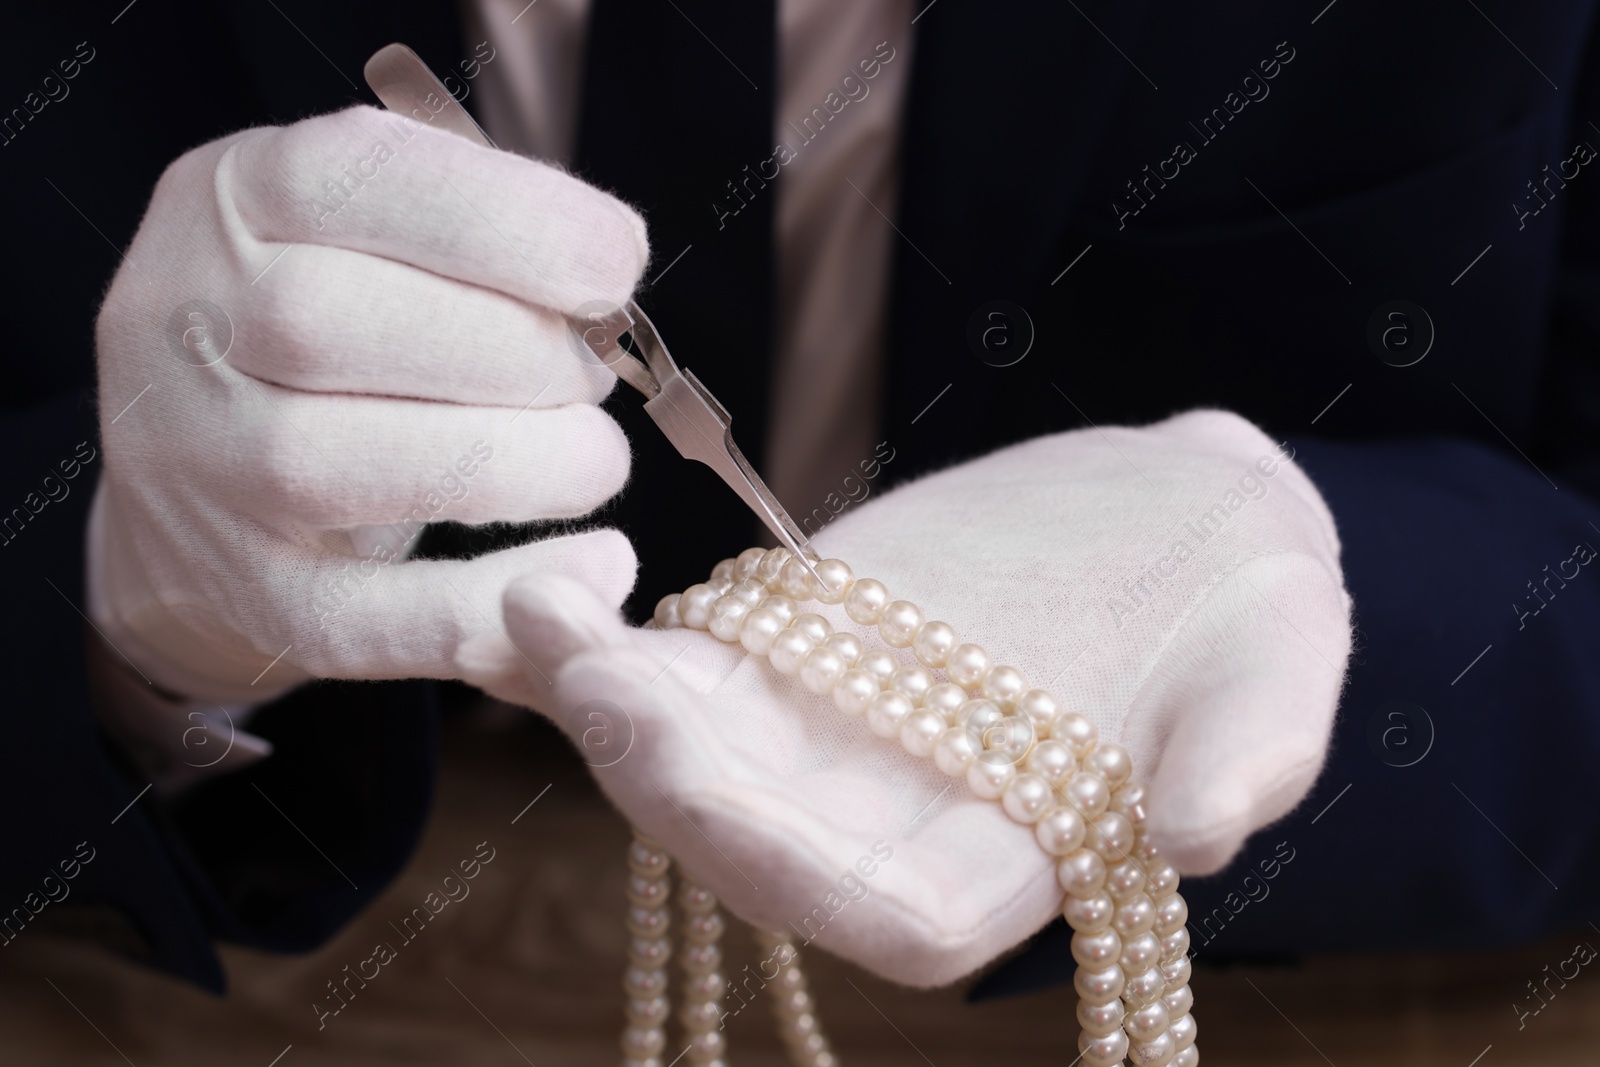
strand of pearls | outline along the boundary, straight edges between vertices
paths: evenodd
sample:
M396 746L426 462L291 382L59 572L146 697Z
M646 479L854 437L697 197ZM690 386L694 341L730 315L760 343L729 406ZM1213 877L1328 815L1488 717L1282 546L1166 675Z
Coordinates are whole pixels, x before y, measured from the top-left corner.
M680 877L680 905L684 913L683 950L682 965L685 972L686 987L680 1017L688 1036L687 1062L695 1067L725 1067L726 1039L721 1030L722 1011L720 1005L726 981L722 972L722 957L719 941L726 925L719 911L717 898L708 890L685 877Z
M764 959L772 961L780 968L770 983L774 988L773 1013L778 1033L795 1067L838 1067L838 1061L822 1031L795 946L785 934L768 931L756 931L756 940L765 953Z
M1095 725L1081 714L1063 709L1049 692L1028 686L1019 670L994 663L989 653L906 600L893 600L883 582L856 577L840 559L817 561L810 572L789 550L752 548L717 565L708 581L664 598L655 609L656 626L698 628L767 658L778 671L831 698L842 713L864 718L872 731L966 782L976 796L998 801L1011 819L1034 828L1038 844L1057 861L1058 880L1065 892L1063 915L1074 931L1080 1054L1085 1067L1112 1067L1127 1058L1138 1067L1196 1067L1199 1061L1189 979L1187 912L1176 871L1145 838L1145 787L1132 778L1131 758L1119 745L1099 741ZM822 615L800 612L802 602L841 605L854 623L873 628L890 649L909 650L909 658L866 646L855 634L836 632Z
M671 954L669 901L671 893L669 854L645 836L636 834L628 850L629 880L627 890L628 905L627 928L630 935L627 966L623 985L628 997L626 1007L627 1023L621 1039L624 1067L661 1067L670 1005L666 996L668 983L667 964Z

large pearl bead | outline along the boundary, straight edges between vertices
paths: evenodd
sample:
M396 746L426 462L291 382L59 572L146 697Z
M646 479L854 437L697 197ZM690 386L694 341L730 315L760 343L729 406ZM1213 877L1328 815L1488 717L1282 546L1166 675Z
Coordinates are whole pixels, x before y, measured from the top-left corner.
M784 624L788 625L799 613L798 603L792 598L781 594L767 596L761 601L758 607L771 611L782 619Z
M957 721L957 713L967 699L965 691L952 683L944 682L932 686L923 696L923 706L940 713L948 724L955 725Z
M1172 1061L1170 1067L1198 1067L1199 1057L1197 1047L1192 1046L1177 1052Z
M908 697L914 704L921 705L926 694L934 685L934 678L925 668L918 666L902 666L895 671L890 680L890 686Z
M645 999L628 999L625 1011L629 1022L636 1026L645 1027L662 1025L670 1014L670 1001L664 996Z
M714 567L710 576L710 585L725 580L732 581L737 560L730 558L720 560Z
M950 652L946 665L946 672L952 682L969 691L977 689L991 666L989 654L980 646L970 642L959 645Z
M1053 786L1062 784L1073 772L1075 762L1069 748L1060 741L1046 739L1035 744L1026 758L1025 763L1027 770L1042 777Z
M1134 893L1144 891L1146 884L1145 872L1133 861L1116 862L1108 857L1107 889L1115 899L1122 900Z
M1131 1041L1128 1058L1133 1067L1168 1067L1176 1053L1173 1040L1164 1031L1147 1042Z
M951 777L963 777L975 761L976 751L971 738L967 731L960 727L950 727L941 734L934 752L935 763L942 772Z
M1111 965L1117 960L1122 950L1120 938L1113 930L1107 929L1096 933L1076 932L1071 939L1071 950L1074 958L1081 966L1091 969L1102 969Z
M845 613L855 622L864 626L874 626L878 624L883 610L890 601L889 591L883 583L874 579L859 579L853 583L844 600Z
M1053 797L1051 786L1042 778L1034 774L1022 773L1013 778L1006 786L1001 798L1003 808L1008 816L1018 823L1029 825L1035 824L1051 805Z
M1094 745L1098 737L1098 730L1088 718L1076 712L1063 711L1052 720L1049 730L1049 737L1062 741L1068 745L1079 759Z
M657 968L643 968L630 965L626 970L624 976L624 988L629 997L641 1000L652 999L663 994L667 986L667 976L664 970Z
M887 690L878 694L869 702L866 718L870 730L879 737L892 740L898 738L900 725L914 710L914 706L909 699L897 691Z
M1136 1009L1160 999L1166 988L1165 978L1159 967L1153 967L1139 974L1128 976L1123 997L1129 1007Z
M1169 1024L1169 1018L1164 1005L1159 999L1127 1014L1124 1021L1124 1028L1136 1043L1148 1043L1158 1036L1166 1032Z
M774 639L785 629L786 623L778 614L766 607L758 607L744 616L740 623L739 638L741 645L750 653L756 655L769 655Z
M679 613L685 627L706 631L709 623L711 606L721 594L709 584L697 583L684 591L679 600Z
M1147 869L1148 883L1147 892L1157 901L1165 898L1177 891L1180 881L1178 873L1172 865L1163 861L1152 865Z
M1135 836L1131 822L1122 814L1106 811L1092 822L1087 841L1088 845L1109 862L1116 862L1128 856L1134 845Z
M1101 1037L1090 1037L1080 1038L1081 1061L1085 1067L1114 1067L1122 1062L1127 1054L1129 1045L1128 1037L1119 1029L1112 1033Z
M1161 937L1161 962L1170 962L1188 953L1191 946L1191 939L1187 926L1182 926L1171 933Z
M845 661L847 665L854 665L865 650L862 640L852 633L844 632L831 633L822 644L838 653Z
M1192 973L1192 964L1187 956L1182 956L1175 960L1163 962L1158 968L1165 981L1166 990L1174 990L1189 983Z
M804 631L810 635L816 644L820 644L833 633L832 626L823 616L812 613L797 615L789 624L790 628Z
M899 669L900 664L891 653L881 649L875 649L864 653L857 659L855 666L867 672L877 679L881 686L888 686L893 675Z
M819 646L807 653L800 665L799 676L802 683L809 690L820 695L829 695L848 666L842 657L831 649Z
M662 598L655 607L653 615L653 620L657 628L663 630L675 628L682 625L678 607L681 597L680 593L672 593Z
M1042 739L1050 736L1050 726L1060 710L1059 705L1053 696L1044 690L1035 688L1025 691L1014 698L1020 712L1028 719L1034 730L1035 736Z
M885 606L878 622L879 635L892 648L902 649L911 646L912 636L924 621L921 609L909 601L897 600Z
M1125 972L1133 974L1141 973L1158 964L1161 956L1160 942L1154 933L1145 933L1126 942L1123 947L1123 953L1119 961Z
M1124 988L1125 978L1122 971L1114 964L1101 968L1093 969L1081 966L1075 971L1074 985L1080 997L1091 1003L1100 1004L1120 996Z
M928 621L919 626L912 638L911 648L917 659L925 666L936 669L944 667L950 653L957 644L955 629L947 623L940 621Z
M779 577L779 585L784 594L798 601L811 600L810 572L802 561L797 557L791 556L782 567Z
M760 563L766 554L766 550L758 547L753 547L745 550L736 557L732 573L736 582L755 578L757 574Z
M815 575L808 574L808 588L813 598L826 605L837 605L842 603L854 582L854 574L850 567L842 560L829 558L814 564Z
M1084 839L1086 828L1084 820L1076 811L1068 807L1056 806L1040 818L1035 827L1036 840L1048 854L1058 857L1065 856L1080 847Z
M1167 1029L1167 1033L1173 1038L1175 1046L1180 1052L1193 1046L1197 1038L1198 1030L1197 1021L1186 1010L1184 1014L1173 1017Z
M1087 819L1097 819L1106 812L1111 794L1104 781L1095 775L1080 771L1069 779L1063 788L1063 792L1069 803Z
M1017 772L1014 764L1007 762L994 762L985 758L980 754L969 768L966 775L968 784L974 794L983 799L998 799Z
M1106 1036L1121 1029L1121 1022L1125 1013L1124 1005L1119 998L1100 1004L1089 1004L1080 1001L1077 1006L1076 1016L1079 1024L1083 1031L1093 1036Z
M759 605L769 594L764 584L754 579L747 578L738 581L723 595L737 597L752 607Z
M984 675L981 682L981 692L983 696L996 700L1013 700L1025 690L1025 683L1021 673L1011 666L992 666Z
M1155 919L1155 907L1147 895L1141 892L1133 894L1118 903L1116 912L1113 919L1113 925L1126 941L1153 930Z
M1185 985L1164 994L1161 998L1168 1011L1170 1017L1175 1020L1190 1012L1194 1002L1193 993L1189 986Z
M845 714L854 717L865 715L872 700L881 690L877 679L865 670L852 668L843 672L831 693L836 707Z
M646 1059L658 1056L664 1048L666 1035L661 1027L639 1027L629 1026L624 1030L621 1040L621 1047L625 1055L632 1059Z
M770 589L781 588L780 583L781 570L792 554L788 548L776 547L766 551L758 565L754 576Z
M1083 757L1082 762L1085 769L1091 770L1100 775L1113 791L1119 788L1130 778L1132 771L1132 761L1125 749L1113 743L1105 742L1097 745Z
M1086 897L1067 896L1063 901L1062 916L1074 930L1092 932L1108 928L1114 915L1115 905L1109 895L1103 891Z
M1069 896L1084 898L1096 895L1102 891L1106 874L1106 867L1101 857L1086 848L1079 848L1061 858L1057 866L1058 881Z
M899 732L899 739L904 749L913 755L924 758L932 756L942 735L947 727L941 715L924 708L919 708L912 712L902 721Z
M742 620L751 610L749 603L730 592L713 602L707 627L712 634L720 640L730 642L738 640Z
M1154 929L1159 936L1165 937L1185 928L1188 916L1188 910L1185 900L1181 895L1174 893L1156 904L1155 922Z
M774 668L783 674L792 676L798 673L803 658L816 646L817 642L808 631L791 626L780 632L772 641L768 657Z

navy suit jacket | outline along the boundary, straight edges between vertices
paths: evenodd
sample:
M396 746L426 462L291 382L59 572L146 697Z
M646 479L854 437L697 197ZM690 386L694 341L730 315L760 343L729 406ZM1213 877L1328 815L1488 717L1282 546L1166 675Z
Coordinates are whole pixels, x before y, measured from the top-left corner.
M1034 435L1086 424L1139 423L1202 404L1233 409L1293 446L1337 517L1358 637L1327 770L1298 812L1253 838L1230 870L1186 885L1199 956L1507 944L1583 924L1600 885L1600 662L1600 583L1585 562L1600 542L1600 180L1588 165L1600 143L1594 2L1381 5L1377 0L1209 5L945 3L916 21L892 285L883 436L896 450L883 484ZM83 675L82 523L101 457L93 421L93 317L161 169L186 148L250 123L281 123L364 99L360 64L380 44L403 39L443 71L474 54L450 3L112 3L33 11L0 40L0 187L7 193L0 582L12 611L1 650L9 689L1 763L0 943L48 921L92 923L149 963L220 990L216 939L293 951L320 944L403 866L429 807L442 687L424 683L311 685L274 703L255 723L278 747L272 759L163 805L96 727ZM644 566L636 607L705 570L704 546L648 494L671 483L676 514L705 515L712 530L749 522L718 481L642 440L634 487L601 518L634 532ZM643 202L658 251L717 240L722 189L671 186ZM577 170L627 194L626 179L597 162L630 151L672 177L672 155L639 150L639 137L673 143L659 122L621 130L588 120ZM702 353L694 367L741 417L741 442L760 441L763 373L731 353ZM1065 980L1072 967L1059 923L985 981L989 992ZM702 317L708 282L688 260L646 295L666 337ZM666 85L638 107L692 126L699 102ZM365 738L359 767L330 760L330 730ZM261 792L303 824L358 890L310 850ZM73 865L70 898L48 904L44 877ZM689 28L651 48L705 48ZM701 24L715 24L714 3L680 3ZM458 530L456 552L484 546ZM789 501L801 515L830 501Z

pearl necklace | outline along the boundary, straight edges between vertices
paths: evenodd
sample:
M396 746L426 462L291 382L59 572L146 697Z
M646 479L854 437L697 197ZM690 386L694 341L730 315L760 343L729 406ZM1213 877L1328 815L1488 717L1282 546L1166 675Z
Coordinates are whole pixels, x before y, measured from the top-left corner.
M990 656L906 600L893 600L883 582L857 578L841 559L806 564L782 548L751 548L717 565L708 581L662 599L653 613L656 627L706 630L724 642L737 643L854 717L864 717L870 731L966 782L975 795L999 802L1011 820L1033 827L1038 844L1056 861L1066 922L1072 927L1080 1059L1086 1067L1112 1067L1127 1058L1135 1067L1196 1067L1199 1061L1188 955L1187 906L1178 891L1179 875L1146 838L1145 786L1133 779L1131 759L1123 747L1099 740L1095 725ZM622 1040L625 1067L661 1067L667 1016L669 856L659 845L638 834L630 847L628 1021ZM681 877L686 998L680 1017L690 1038L684 1055L694 1067L725 1067L719 1002L725 985L718 942L725 925L712 893ZM796 1067L835 1067L837 1061L820 1029L793 943L780 933L760 933L758 938L780 967L774 1004L781 1034ZM890 649L910 651L913 664L884 649L868 649L856 634L835 631L823 616L799 611L810 600L842 607L852 621L875 630Z

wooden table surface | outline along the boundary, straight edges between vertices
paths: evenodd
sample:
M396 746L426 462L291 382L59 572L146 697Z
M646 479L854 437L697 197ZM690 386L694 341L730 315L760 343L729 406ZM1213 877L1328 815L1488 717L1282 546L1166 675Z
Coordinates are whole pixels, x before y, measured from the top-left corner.
M309 957L281 957L233 948L223 951L233 991L222 1000L79 944L42 936L20 938L0 954L0 1064L203 1065L210 1067L302 1067L422 1064L588 1067L614 1066L622 1003L624 824L593 788L581 763L551 733L523 728L488 730L479 722L450 729L438 806L416 858L396 884L333 943ZM1512 1005L1526 994L1524 983L1569 955L1574 937L1503 953L1318 958L1295 967L1200 969L1194 979L1203 1063L1321 1067L1600 1066L1600 968L1586 969L1520 1029ZM1004 1064L1070 1066L1076 1055L1072 995L1068 989L976 1006L963 1003L960 987L930 993L897 988L818 952L804 957L824 1023L844 1064L914 1067ZM391 928L484 840L496 857L471 884L471 896L448 906L321 1030L312 1005L380 940L398 941ZM785 1061L759 1001L727 1023L734 1067L775 1067ZM736 928L726 945L734 969L756 958L747 934Z

